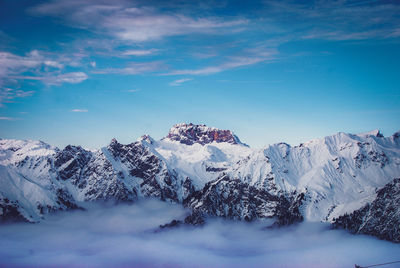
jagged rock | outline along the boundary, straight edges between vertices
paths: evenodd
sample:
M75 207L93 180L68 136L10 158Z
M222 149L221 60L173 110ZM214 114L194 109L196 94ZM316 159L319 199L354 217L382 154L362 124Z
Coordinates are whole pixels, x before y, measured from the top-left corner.
M70 180L73 184L77 185L82 171L91 159L92 155L89 151L84 150L81 146L75 146L67 145L65 149L59 152L55 155L54 164L58 171L58 175L61 180Z
M400 243L400 178L398 178L393 180L393 182L389 183L384 187L377 191L376 199L362 208L353 212L334 219L333 224L333 228L343 228L348 230L353 233L372 235L382 239Z
M226 175L216 180L207 183L203 189L195 192L184 201L184 205L192 209L193 213L191 217L186 219L185 221L195 224L201 223L201 217L209 216L220 217L237 220L252 221L257 219L278 217L277 224L282 225L289 224L303 220L298 208L301 204L301 198L296 199L295 203L283 196L275 196L262 189L259 189L237 179L232 179Z
M182 223L182 221L178 220L174 220L176 219L173 220L169 223L158 226L162 229L168 228L172 228L179 227Z
M11 201L6 198L1 198L0 201L0 223L13 222L18 222L22 221L23 222L28 222L28 220L23 216L19 210L20 206L18 202L19 201Z
M139 191L143 196L150 197L155 197L164 200L168 200L178 202L179 200L177 192L180 186L173 172L169 171L165 163L156 154L152 152L150 148L146 146L140 141L126 145L119 144L116 140L113 140L107 148L113 157L115 161L120 162L127 168L130 176L140 178L141 181L138 187L135 191ZM144 140L152 142L152 139L147 136Z
M205 125L195 125L191 123L187 124L184 123L175 125L171 128L166 138L175 141L179 141L179 142L187 145L191 145L195 143L198 143L203 145L211 143L215 141L216 143L225 142L235 144L241 143L238 137L233 134L230 130L221 130L216 128L208 127Z

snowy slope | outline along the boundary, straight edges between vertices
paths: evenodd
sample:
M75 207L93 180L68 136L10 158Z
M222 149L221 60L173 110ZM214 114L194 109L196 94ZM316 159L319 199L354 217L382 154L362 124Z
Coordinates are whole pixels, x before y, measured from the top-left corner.
M0 165L6 165L15 164L23 160L27 157L45 157L51 155L53 155L59 150L55 147L53 147L41 141L23 140L4 139L0 139Z
M61 209L76 208L75 204L71 203L71 197L67 194L54 188L47 188L35 182L35 180L29 178L8 167L0 165L0 222L3 221L15 219L24 220L32 222L40 220L44 214Z
M60 209L75 208L76 206L67 192L63 191L62 186L57 182L56 177L52 170L52 160L59 150L41 141L21 140L8 140L0 139L0 204L1 210L0 217L0 221L15 218L30 221L37 221L46 213Z
M156 152L160 154L169 166L173 168L178 174L191 178L196 187L200 189L208 182L215 179L224 172L231 169L235 163L248 156L254 151L246 146L239 144L220 143L214 142L203 145L199 144L187 145L174 141L165 139L154 143L153 148Z

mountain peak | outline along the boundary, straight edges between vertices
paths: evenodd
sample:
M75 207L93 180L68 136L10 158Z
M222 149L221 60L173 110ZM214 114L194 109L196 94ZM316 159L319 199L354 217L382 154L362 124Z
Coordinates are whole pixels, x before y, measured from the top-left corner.
M112 138L112 141L111 139L110 144L114 144L118 143L118 142L116 138Z
M153 138L151 136L147 135L142 135L141 137L137 139L137 142L147 142L149 144L153 144L155 142Z
M372 136L381 138L384 137L380 131L379 129L377 129L367 132L357 134L358 136L365 137Z
M234 135L232 131L228 130L223 130L216 128L207 126L203 124L181 123L173 126L165 139L169 139L173 141L178 141L183 144L190 145L197 143L202 145L209 144L215 141L216 143L226 142L232 144L242 144L237 136Z

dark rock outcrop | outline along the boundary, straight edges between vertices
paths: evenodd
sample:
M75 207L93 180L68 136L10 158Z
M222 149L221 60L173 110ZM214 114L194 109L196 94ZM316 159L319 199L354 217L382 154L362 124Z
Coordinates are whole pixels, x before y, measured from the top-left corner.
M282 195L278 196L272 195L266 191L255 187L236 179L231 179L228 175L223 175L222 177L207 183L203 189L192 194L184 201L184 205L192 209L193 213L185 221L186 223L199 224L203 223L205 217L212 216L238 220L251 221L264 218L277 218L276 224L281 226L304 220L299 210L302 203L303 195L296 196L295 198L288 198Z
M166 138L174 141L178 141L183 144L190 145L197 143L203 145L208 144L214 142L226 142L232 144L237 144L241 143L238 137L233 134L230 130L222 130L214 128L208 127L205 125L196 125L191 123L189 124L179 124L175 125L170 129L169 133Z
M343 228L348 230L353 233L372 235L382 239L400 243L400 178L397 178L379 190L378 190L376 199L371 203L358 210L357 210L350 214L346 214L335 219L333 223L333 228Z
M135 191L140 192L144 196L157 198L161 200L167 200L175 202L180 202L177 193L180 186L177 180L176 175L167 168L166 163L161 160L159 156L141 142L137 142L126 145L122 145L114 139L107 148L113 157L115 161L119 162L128 168L130 176L136 177L142 179L138 187Z
M75 146L67 145L62 151L58 152L55 156L54 162L54 166L58 169L58 175L61 180L70 180L76 185L78 184L81 173L84 168L90 160L93 155L88 151L79 146Z
M22 215L18 209L20 206L17 201L11 201L6 198L1 198L0 201L0 223L15 222L28 222L28 220Z

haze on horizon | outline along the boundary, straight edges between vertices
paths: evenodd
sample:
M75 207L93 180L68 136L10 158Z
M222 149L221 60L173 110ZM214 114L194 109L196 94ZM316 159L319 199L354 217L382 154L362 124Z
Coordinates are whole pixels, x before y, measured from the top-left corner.
M99 148L106 145L114 137L123 143L129 143L146 133L157 139L164 137L172 125L183 122L201 124L231 130L245 143L255 148L282 141L293 145L339 132L358 133L379 129L388 137L400 129L400 42L400 3L396 1L281 1L275 0L243 2L239 1L203 1L199 4L191 1L140 1L117 0L112 2L101 0L19 1L5 0L0 2L0 138L8 138L41 140L61 148L68 144L77 144L91 148Z

